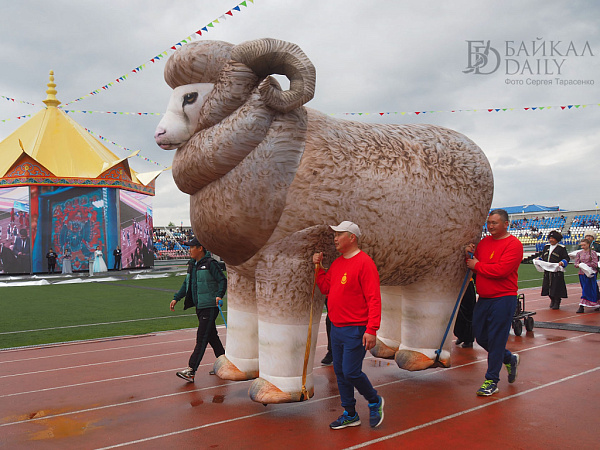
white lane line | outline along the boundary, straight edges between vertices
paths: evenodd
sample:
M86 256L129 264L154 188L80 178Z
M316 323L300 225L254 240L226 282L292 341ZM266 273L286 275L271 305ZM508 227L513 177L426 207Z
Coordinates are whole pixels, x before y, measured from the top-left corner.
M344 450L352 450L362 448L391 439L441 423L497 404L525 395L529 394L538 390L556 385L584 375L587 375L600 370L600 366L548 383L505 397L490 401L482 405L475 407L453 414L404 430L392 434L368 441L362 443L357 445L345 448Z
M163 373L177 370L181 368L179 366L178 368L168 369L158 371L141 373L142 374L132 374L124 376L79 383L70 384L68 385L56 386L42 389L27 391L6 394L0 395L0 398L31 394L69 388L114 381L118 381L129 378ZM205 364L201 364L199 367L209 366L212 367L214 363L209 363ZM312 369L314 370L320 368L329 367L327 366L319 366ZM327 346L325 345L319 345L317 348ZM364 359L374 359L373 357Z
M28 330L20 330L4 332L0 332L0 335L4 335L24 333L28 333L42 331L50 331L55 330L76 328L96 326L127 323L133 322L155 320L169 319L180 318L188 318L192 315L174 315L172 316L167 316L147 318L143 318L99 323L81 324L65 326L45 328L32 329Z
M55 390L89 385L112 381L118 381L134 377L139 377L143 376L159 374L167 372L174 371L178 370L180 368L174 368L172 369L167 369L158 371L142 373L143 374L136 374L119 377L79 383L69 384L71 385L58 386L47 388L35 390L0 395L0 398L11 397L20 395L31 394L35 394ZM210 364L206 364L207 366Z
M203 391L229 385L235 384L246 383L254 380L242 381L228 382L218 386L212 386L179 392L151 397L137 400L133 400L119 403L74 411L34 418L23 421L10 422L2 424L0 424L0 428L17 424L28 423L40 420L46 420L52 418L68 416L70 415L95 411L121 406L126 406L145 402L155 400L163 399L180 395Z
M73 411L36 418L23 421L19 421L0 424L0 427L14 425L53 418L72 415L87 412L123 406L171 397L192 392L208 390L230 385L249 382L254 380L247 380L241 382L237 381L232 383L226 382L220 385L202 388L178 393L174 393L155 396L144 399L129 401L87 409ZM152 440L196 430L224 423L232 422L274 412L272 409L263 413L235 418L224 421L206 424L201 426L169 433L164 435L159 435L120 444L108 448L115 448L140 442ZM439 371L423 372L412 377L381 384L374 386L377 388L429 376L433 376L440 373ZM520 351L520 352L559 344L569 340L573 340L594 334L589 333L560 341L552 342ZM443 371L454 370L475 364L487 361L483 359L444 369ZM317 399L313 398L312 403L320 402L332 399L338 398L340 395L334 395ZM296 403L287 405L285 408L300 407L306 404L305 402ZM325 366L317 366L312 369L315 370L325 368ZM374 359L376 358L370 357L364 359Z
M39 361L39 360L52 358L53 359L60 357L67 357L77 355L81 355L101 352L112 351L125 350L134 348L175 343L180 343L180 342L189 340L189 338L167 341L158 342L142 344L132 345L120 347L114 347L102 349L91 350L53 355L48 355L29 358L16 359L12 360L0 361L0 364L15 363L31 361ZM194 333L197 329L193 329Z
M0 361L0 364L25 362L33 360L37 361L43 359L63 357L68 357L74 355L81 355L101 352L112 351L150 346L184 342L190 340L187 337L171 341L165 341L143 344L115 347L104 349L89 350L78 352L66 353L54 355L48 355L29 358L16 359L12 360ZM153 335L158 336L162 333L169 334L173 334L177 332L196 332L197 328L188 328L190 329L173 330L162 332L157 332ZM222 338L227 336L226 331L226 327L222 326L217 326L217 329L222 333L218 335ZM99 340L91 340L89 341L76 341L79 343L95 343ZM327 332L323 330L324 331L319 331L319 335ZM36 349L28 347L27 350L31 350ZM149 335L140 335L140 337L145 337ZM36 347L39 349L44 349L44 347ZM66 342L65 345L68 345L72 343ZM60 345L62 344L56 344L53 346Z
M190 354L189 350L184 351L176 352L162 354L131 358L93 363L74 366L56 368L54 369L48 369L44 370L25 373L21 373L8 375L4 375L0 376L0 378L8 378L18 376L30 375L44 373L60 371L64 370L77 369L86 367L90 367L108 364L112 364L146 359L161 357L184 354Z
M600 370L600 366L581 373L576 374L542 385L533 388L513 395L492 401L480 406L472 408L417 426L373 440L350 447L344 450L347 450L362 448L372 444L384 441L396 437L464 415L510 399L518 397L565 381ZM105 450L123 447L190 432L206 428L247 419L274 412L274 410L249 415L206 424L195 427L140 439L104 447L96 449L99 450ZM340 396L332 396L315 400L312 403L326 401ZM305 403L299 403L288 406L286 409L303 405ZM408 379L394 381L396 383L409 380Z

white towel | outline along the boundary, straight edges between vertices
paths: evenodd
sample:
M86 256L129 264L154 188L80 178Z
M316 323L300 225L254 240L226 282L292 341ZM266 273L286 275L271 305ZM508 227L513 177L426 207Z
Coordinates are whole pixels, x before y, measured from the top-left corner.
M546 271L551 272L564 272L565 268L559 265L559 263L552 263L537 259L536 258L533 262L538 272L542 272Z
M584 272L585 275L589 278L593 278L593 277L596 272L596 270L595 270L586 264L584 263L580 263L579 265L579 269Z

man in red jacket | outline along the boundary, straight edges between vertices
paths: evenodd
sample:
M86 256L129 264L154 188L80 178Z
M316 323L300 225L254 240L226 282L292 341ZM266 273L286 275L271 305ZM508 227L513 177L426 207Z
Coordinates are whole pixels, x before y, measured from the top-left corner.
M358 242L361 233L357 224L344 220L339 226L329 226L334 232L334 242L336 250L342 254L335 260L327 272L322 265L323 253L313 254L313 263L319 265L317 284L321 292L328 297L328 314L331 321L331 341L334 371L336 375L342 405L345 411L338 419L330 424L331 429L339 429L360 425L360 418L355 408L354 387L369 403L371 428L379 426L383 419L384 400L373 387L367 376L362 371L362 363L367 350L373 349L376 342L376 333L380 326L381 304L379 277L375 264L371 258L359 249Z
M468 268L477 273L476 286L479 297L473 312L473 329L477 341L488 353L488 367L483 384L476 394L482 396L491 396L498 391L499 373L503 362L508 372L508 382L512 384L516 380L519 355L511 353L506 347L511 325L517 304L518 270L523 257L523 247L520 241L508 232L509 219L506 210L496 209L490 212L487 222L487 228L491 235L483 238L477 246L470 244L466 247Z

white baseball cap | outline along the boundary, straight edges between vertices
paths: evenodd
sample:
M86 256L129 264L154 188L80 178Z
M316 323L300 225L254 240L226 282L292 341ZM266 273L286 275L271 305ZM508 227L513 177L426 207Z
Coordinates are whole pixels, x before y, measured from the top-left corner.
M331 229L337 232L349 232L357 236L359 238L361 234L359 226L354 223L350 221L342 221L338 226L334 226L330 225Z

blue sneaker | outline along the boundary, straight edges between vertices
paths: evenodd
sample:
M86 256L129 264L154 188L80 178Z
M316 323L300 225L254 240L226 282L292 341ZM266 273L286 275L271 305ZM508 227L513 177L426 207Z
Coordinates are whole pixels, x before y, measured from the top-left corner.
M490 396L494 394L495 393L499 392L499 387L498 389L497 383L492 380L486 380L476 393L480 396Z
M382 396L378 396L380 400L376 403L369 403L370 415L370 425L373 429L378 426L382 423L384 416L383 407L384 409L384 400Z
M508 382L513 384L515 380L517 375L517 367L519 363L520 359L519 355L515 353L512 356L511 362L509 364L505 364L505 366L508 372Z
M348 427L359 426L361 423L358 413L355 413L354 416L350 416L346 410L344 413L338 417L338 419L330 424L330 429L342 429Z

